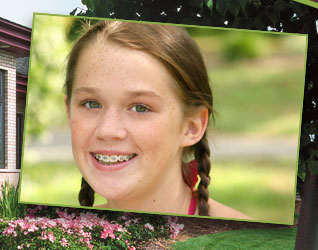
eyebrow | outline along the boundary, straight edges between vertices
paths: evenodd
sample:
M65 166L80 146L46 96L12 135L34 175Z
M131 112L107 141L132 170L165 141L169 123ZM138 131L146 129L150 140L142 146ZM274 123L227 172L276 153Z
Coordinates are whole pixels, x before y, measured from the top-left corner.
M76 89L72 92L75 94L77 94L81 92L96 93L98 92L98 89L93 87L80 87L78 88L74 88Z
M145 96L150 97L154 97L160 99L162 99L159 95L152 91L140 90L136 90L138 91L127 91L127 95L129 96L136 97Z
M140 97L144 96L149 97L154 97L160 99L162 99L159 95L152 91L144 90L128 90L130 91L126 91L126 93L128 96L135 97ZM95 94L96 93L100 93L100 89L93 87L87 87L83 86L83 87L76 88L73 93L76 94L77 94L82 92Z

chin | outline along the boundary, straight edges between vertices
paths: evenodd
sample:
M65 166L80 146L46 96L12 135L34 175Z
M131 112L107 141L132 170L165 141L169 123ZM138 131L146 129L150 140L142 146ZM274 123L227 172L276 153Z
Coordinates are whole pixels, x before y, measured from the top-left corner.
M125 193L124 190L120 190L123 188L121 187L113 186L110 188L107 186L103 185L103 187L97 188L96 187L95 192L102 196L103 197L107 199L114 200L118 200L122 199L125 195L123 194Z

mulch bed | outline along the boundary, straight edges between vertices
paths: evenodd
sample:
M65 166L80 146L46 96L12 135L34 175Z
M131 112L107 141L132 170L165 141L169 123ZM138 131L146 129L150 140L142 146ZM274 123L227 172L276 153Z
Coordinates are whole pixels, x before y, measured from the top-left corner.
M199 218L183 217L179 217L177 224L184 224L184 228L179 234L175 240L169 239L158 239L148 242L145 246L140 246L136 249L150 250L151 249L169 249L170 246L177 241L184 241L191 238L208 234L233 230L250 229L281 229L295 227L297 226L297 220L292 226L288 225L274 224L264 223L248 222L238 221L222 220ZM296 200L295 213L299 213L301 204L300 200Z

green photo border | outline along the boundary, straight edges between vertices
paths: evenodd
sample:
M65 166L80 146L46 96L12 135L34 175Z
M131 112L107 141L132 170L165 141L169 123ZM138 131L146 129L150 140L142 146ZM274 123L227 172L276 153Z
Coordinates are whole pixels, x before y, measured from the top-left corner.
M315 8L318 8L318 2L315 2L311 0L293 0L293 1L301 3Z
M34 11L33 16L32 28L33 26L34 28L35 16L40 15L50 16L71 17L75 19L80 19L109 20L113 20L126 22L141 23L154 23L164 25L170 25L186 27L193 27L210 29L225 30L237 30L256 33L268 33L278 35L289 35L306 36L306 47L304 63L304 75L302 83L300 83L304 89L305 84L306 62L307 58L308 42L308 34L289 33L283 32L264 31L244 29L226 28L215 27L209 26L205 26L182 24L166 23L143 21L129 20L119 19L103 18L95 17L75 16L56 14L38 13ZM218 217L203 216L195 215L184 215L169 213L152 212L144 211L127 210L117 209L111 209L80 206L71 206L75 208L98 210L117 211L127 212L142 213L152 214L169 215L175 216L214 219L218 219L234 221L259 222L263 223L278 224L284 224L282 223L268 221L244 219L238 219ZM23 165L25 140L26 132L23 135L23 145L21 161L21 168L19 184L19 195L18 199L19 203L39 205L55 206L66 207L71 207L61 204L41 203L35 202L37 203L21 201L21 192L23 177ZM296 197L296 188L298 168L299 153L300 143L301 129L302 119L302 112L299 113L300 119L298 134L297 159L295 163L296 165L295 175L294 192L294 197ZM24 131L26 131L26 127L28 116L28 110L29 88L27 92L26 103L25 118L24 127ZM32 55L34 35L32 31L31 40L30 56ZM29 77L32 66L32 61L30 57L29 73ZM286 225L293 225L295 219L293 219L292 223L283 223ZM295 0L301 2L310 2L303 0ZM303 103L304 94L302 91L302 102ZM295 202L293 205L293 210L295 210ZM318 3L313 3L317 7L318 7ZM300 109L303 110L303 104L302 104Z

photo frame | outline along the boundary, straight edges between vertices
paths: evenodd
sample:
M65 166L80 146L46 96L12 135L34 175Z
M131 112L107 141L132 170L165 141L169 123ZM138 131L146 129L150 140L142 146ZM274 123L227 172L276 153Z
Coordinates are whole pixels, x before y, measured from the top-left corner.
M209 131L212 136L210 141L212 166L211 179L211 194L213 198L248 215L254 221L287 224L292 224L295 198L295 183L297 171L299 134L303 96L307 39L306 35L292 34L281 34L266 32L186 26L190 34L200 37L197 42L202 48L211 80L217 114L215 127L211 126ZM56 143L56 138L65 139L66 135L63 127L67 126L64 104L63 84L65 61L71 47L70 43L61 45L64 51L59 57L55 51L62 51L56 47L65 37L65 29L70 31L67 39L71 40L76 38L76 22L80 18L56 15L35 14L34 18L30 62L30 68L25 130L25 139L20 187L20 202L27 203L79 207L76 203L65 202L70 200L69 196L61 200L62 193L72 190L70 195L76 199L80 184L80 174L69 160L71 158L70 137L65 145ZM261 190L260 194L268 193L270 198L275 203L269 216L254 209L261 200L262 196L250 195L252 190ZM255 182L260 184L264 181L284 190L281 195L263 188L255 187ZM42 74L48 78L48 65L58 65L52 72L51 80L39 80ZM261 169L271 169L267 172L277 171L266 179ZM243 197L254 200L254 208L250 209ZM232 190L237 190L232 195L228 190L226 181L232 181ZM296 54L294 59L279 60L292 52ZM282 96L286 88L294 92ZM64 158L67 163L60 164L55 161ZM256 60L260 58L264 59L257 68ZM280 111L279 107L284 106L284 102L291 104ZM275 68L273 62L286 65ZM59 188L55 181L59 179L63 180ZM245 162L246 158L253 158L252 163ZM53 194L46 193L52 189L58 190ZM66 180L79 179L75 184ZM272 82L280 87L273 90ZM276 211L282 211L285 216L278 215ZM258 103L264 104L251 106L251 102ZM53 129L47 124L55 122ZM282 155L276 153L284 147ZM262 148L268 139L267 149ZM275 44L280 44L280 48L275 50ZM64 27L64 31L59 30L59 25ZM209 41L208 36L217 37ZM51 157L51 163L44 162ZM250 185L241 187L244 182ZM34 137L42 138L36 142ZM70 174L67 178L65 168ZM51 117L53 111L58 113ZM45 154L57 152L50 156ZM150 212L148 211L136 211L132 212ZM92 18L85 18L89 22ZM62 117L61 121L55 117ZM250 152L252 148L255 156ZM290 159L285 160L287 154ZM36 194L37 198L30 196ZM234 219L224 217L221 219ZM46 60L48 64L41 62ZM44 86L50 86L47 90ZM297 43L297 48L293 47ZM50 140L54 145L50 145Z

